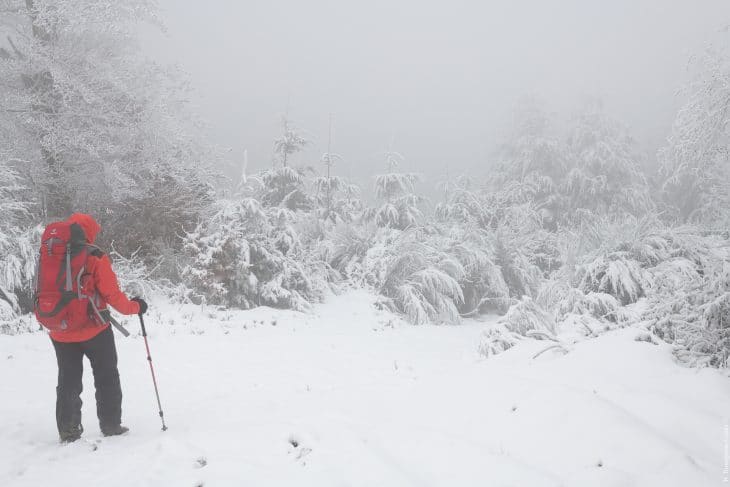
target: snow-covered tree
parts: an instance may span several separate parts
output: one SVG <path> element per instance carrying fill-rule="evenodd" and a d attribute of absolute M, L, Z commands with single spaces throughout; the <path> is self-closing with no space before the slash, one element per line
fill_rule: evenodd
<path fill-rule="evenodd" d="M 502 208 L 529 203 L 540 213 L 546 226 L 554 227 L 564 208 L 564 203 L 559 190 L 561 183 L 567 172 L 569 155 L 565 145 L 552 127 L 551 118 L 539 100 L 527 97 L 521 100 L 515 111 L 512 132 L 507 141 L 500 148 L 498 158 L 489 178 L 489 187 L 492 194 L 493 205 Z"/>
<path fill-rule="evenodd" d="M 543 227 L 555 231 L 559 225 L 574 224 L 585 214 L 642 214 L 652 208 L 649 187 L 639 165 L 639 159 L 626 129 L 606 115 L 599 100 L 588 102 L 574 121 L 565 142 L 551 127 L 551 119 L 539 102 L 529 98 L 523 100 L 516 111 L 513 133 L 500 150 L 498 160 L 490 177 L 490 206 L 497 209 L 497 217 L 509 207 L 528 204 L 539 214 Z"/>
<path fill-rule="evenodd" d="M 662 166 L 663 183 L 662 188 L 663 203 L 679 222 L 704 222 L 726 228 L 730 218 L 730 60 L 727 50 L 708 49 L 703 55 L 694 60 L 695 76 L 685 89 L 687 100 L 676 116 L 667 146 L 661 150 L 659 155 Z"/>
<path fill-rule="evenodd" d="M 297 128 L 287 116 L 282 116 L 282 135 L 274 140 L 273 146 L 274 158 L 274 163 L 278 162 L 284 167 L 288 167 L 288 160 L 289 156 L 301 151 L 310 144 L 309 139 L 305 137 L 303 133 Z"/>
<path fill-rule="evenodd" d="M 246 308 L 262 305 L 299 309 L 307 307 L 308 303 L 319 299 L 326 284 L 316 268 L 312 267 L 305 248 L 293 223 L 293 212 L 283 208 L 266 208 L 253 198 L 234 201 L 222 200 L 217 203 L 219 210 L 186 236 L 185 247 L 191 262 L 182 272 L 184 278 L 208 303 Z"/>
<path fill-rule="evenodd" d="M 0 158 L 0 253 L 3 257 L 0 261 L 0 323 L 16 318 L 19 312 L 28 310 L 31 280 L 34 272 L 37 252 L 34 244 L 38 236 L 36 228 L 29 228 L 31 204 L 25 199 L 26 193 L 19 175 L 4 159 Z"/>
<path fill-rule="evenodd" d="M 307 189 L 307 175 L 311 171 L 307 168 L 294 168 L 290 166 L 281 166 L 276 168 L 265 170 L 258 175 L 261 185 L 255 194 L 265 207 L 279 207 L 291 210 L 310 210 L 314 208 L 316 202 Z"/>
<path fill-rule="evenodd" d="M 254 197 L 260 201 L 265 207 L 279 207 L 291 210 L 310 210 L 315 207 L 316 202 L 307 189 L 308 181 L 313 169 L 308 167 L 293 167 L 289 164 L 288 157 L 300 151 L 310 143 L 285 115 L 282 119 L 283 135 L 274 141 L 274 166 L 270 169 L 260 172 L 255 178 L 259 184 L 252 192 Z"/>
<path fill-rule="evenodd" d="M 333 195 L 344 186 L 344 181 L 331 173 L 336 162 L 341 161 L 342 157 L 338 154 L 332 153 L 329 150 L 321 156 L 321 161 L 325 168 L 325 175 L 315 178 L 314 183 L 321 212 L 324 219 L 330 219 L 333 217 L 332 212 Z"/>
<path fill-rule="evenodd" d="M 2 156 L 0 152 L 0 238 L 6 239 L 10 234 L 15 233 L 19 230 L 24 228 L 24 224 L 28 221 L 30 214 L 30 203 L 25 198 L 27 189 L 22 182 L 20 176 Z"/>
<path fill-rule="evenodd" d="M 344 181 L 340 178 L 333 175 L 333 169 L 335 164 L 342 161 L 342 156 L 332 152 L 331 148 L 332 144 L 332 117 L 330 113 L 328 134 L 327 151 L 321 157 L 321 162 L 325 167 L 325 174 L 314 179 L 314 185 L 316 190 L 321 216 L 325 220 L 337 221 L 337 214 L 333 212 L 333 200 L 335 193 L 344 187 Z"/>
<path fill-rule="evenodd" d="M 313 183 L 319 210 L 320 219 L 334 223 L 345 222 L 352 222 L 362 210 L 362 203 L 360 199 L 360 188 L 356 185 L 343 178 L 332 173 L 335 164 L 342 161 L 342 157 L 334 153 L 327 152 L 322 155 L 321 160 L 326 169 L 326 174 L 314 178 Z"/>
<path fill-rule="evenodd" d="M 367 209 L 364 214 L 366 220 L 375 222 L 377 226 L 403 230 L 416 224 L 423 217 L 419 205 L 423 199 L 415 194 L 415 185 L 419 179 L 416 174 L 396 172 L 397 167 L 401 164 L 404 158 L 400 153 L 390 150 L 385 153 L 387 173 L 376 175 L 375 185 L 376 197 L 380 202 L 380 206 Z"/>
<path fill-rule="evenodd" d="M 488 204 L 483 194 L 475 190 L 472 179 L 464 174 L 453 179 L 447 179 L 440 184 L 440 189 L 444 190 L 444 200 L 436 205 L 434 212 L 436 218 L 444 222 L 458 222 L 473 225 L 483 229 L 489 228 L 496 213 L 493 207 Z"/>
<path fill-rule="evenodd" d="M 633 147 L 633 141 L 624 127 L 606 115 L 601 102 L 593 99 L 585 105 L 580 113 L 575 119 L 568 138 L 568 148 L 571 154 L 570 160 L 572 164 L 563 184 L 563 191 L 567 200 L 571 213 L 585 211 L 598 214 L 627 215 L 641 216 L 652 207 L 649 188 L 638 162 L 638 157 Z"/>
<path fill-rule="evenodd" d="M 126 230 L 112 233 L 116 250 L 124 254 L 138 253 L 143 257 L 148 256 L 153 260 L 169 252 L 177 253 L 182 247 L 182 236 L 195 228 L 199 220 L 211 212 L 214 192 L 206 173 L 186 171 L 183 167 L 164 162 L 137 173 L 139 184 L 132 188 L 121 204 L 121 208 L 106 214 L 99 215 L 98 219 L 103 228 Z M 164 277 L 176 277 L 164 271 Z"/>
<path fill-rule="evenodd" d="M 157 65 L 142 56 L 137 38 L 141 23 L 158 25 L 154 1 L 149 0 L 0 0 L 0 24 L 2 55 L 0 61 L 0 128 L 1 144 L 12 152 L 9 157 L 34 192 L 40 195 L 43 212 L 49 218 L 65 217 L 72 211 L 90 211 L 99 216 L 147 210 L 133 205 L 152 203 L 147 196 L 167 185 L 171 172 L 164 169 L 166 164 L 174 167 L 174 174 L 195 173 L 207 160 L 208 152 L 196 142 L 189 116 L 184 112 L 186 87 L 177 72 Z M 129 226 L 107 226 L 103 236 L 111 240 L 129 233 Z M 150 227 L 143 220 L 133 220 L 134 232 L 140 233 Z M 191 202 L 198 193 L 196 187 L 184 199 Z M 188 191 L 184 185 L 175 191 Z"/>
<path fill-rule="evenodd" d="M 315 178 L 313 182 L 320 210 L 319 215 L 323 220 L 335 223 L 344 222 L 351 222 L 361 213 L 362 207 L 362 203 L 360 197 L 360 188 L 355 184 L 349 182 L 343 178 L 338 176 L 320 176 Z"/>

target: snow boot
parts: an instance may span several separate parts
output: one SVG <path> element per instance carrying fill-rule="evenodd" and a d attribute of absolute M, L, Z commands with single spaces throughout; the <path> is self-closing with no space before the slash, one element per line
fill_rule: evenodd
<path fill-rule="evenodd" d="M 101 431 L 104 437 L 122 435 L 128 432 L 130 428 L 123 426 L 119 425 L 110 426 L 102 427 Z"/>
<path fill-rule="evenodd" d="M 71 443 L 76 441 L 80 439 L 83 432 L 83 427 L 80 425 L 76 425 L 78 426 L 59 431 L 59 434 L 61 443 Z"/>

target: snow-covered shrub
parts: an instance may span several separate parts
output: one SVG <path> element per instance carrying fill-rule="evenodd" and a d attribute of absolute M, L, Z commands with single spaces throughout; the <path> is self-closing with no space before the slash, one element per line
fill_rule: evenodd
<path fill-rule="evenodd" d="M 728 366 L 728 359 L 730 356 L 730 280 L 728 277 L 730 274 L 726 269 L 723 281 L 726 290 L 707 303 L 702 308 L 702 317 L 701 321 L 702 329 L 710 336 L 703 351 L 711 355 L 710 363 L 714 365 L 719 365 Z M 690 349 L 696 348 L 690 344 Z"/>
<path fill-rule="evenodd" d="M 422 216 L 422 214 L 418 206 L 421 201 L 420 197 L 412 193 L 414 184 L 417 180 L 417 176 L 412 174 L 391 173 L 376 176 L 376 196 L 383 201 L 380 206 L 367 209 L 364 214 L 366 220 L 373 221 L 379 226 L 403 230 L 416 225 Z"/>
<path fill-rule="evenodd" d="M 546 275 L 560 264 L 560 254 L 555 236 L 545 229 L 539 212 L 529 203 L 511 206 L 498 194 L 492 198 L 484 198 L 463 188 L 458 194 L 466 200 L 463 205 L 460 201 L 451 202 L 441 208 L 440 223 L 434 226 L 438 231 L 430 236 L 442 251 L 458 260 L 465 270 L 464 276 L 459 282 L 465 300 L 460 309 L 464 315 L 469 316 L 486 312 L 506 312 L 513 300 L 517 300 L 524 296 L 534 296 Z M 451 211 L 461 212 L 463 218 L 452 220 L 446 218 Z"/>
<path fill-rule="evenodd" d="M 202 172 L 191 171 L 183 166 L 178 166 L 168 163 L 162 163 L 157 166 L 145 169 L 139 172 L 137 181 L 125 197 L 122 212 L 119 208 L 108 212 L 99 212 L 95 216 L 103 228 L 98 244 L 104 247 L 113 245 L 116 250 L 125 255 L 136 254 L 152 267 L 157 267 L 160 259 L 171 254 L 179 254 L 182 248 L 182 237 L 186 231 L 192 231 L 200 220 L 208 216 L 212 208 L 213 192 L 210 182 L 212 177 Z M 175 278 L 171 269 L 166 269 L 164 278 Z M 166 262 L 162 269 L 170 266 Z"/>
<path fill-rule="evenodd" d="M 344 222 L 349 223 L 353 222 L 362 210 L 362 203 L 359 197 L 360 193 L 360 189 L 357 185 L 349 183 L 342 178 L 334 176 L 329 177 L 321 176 L 314 179 L 313 183 L 316 193 L 316 198 L 318 206 L 318 215 L 322 220 L 329 221 L 335 224 Z"/>
<path fill-rule="evenodd" d="M 17 321 L 21 314 L 31 312 L 33 304 L 33 281 L 36 270 L 42 228 L 38 226 L 22 232 L 5 233 L 0 229 L 0 251 L 4 257 L 0 262 L 0 323 L 4 323 L 7 331 L 11 332 L 21 323 Z"/>
<path fill-rule="evenodd" d="M 520 246 L 516 245 L 514 240 L 510 241 L 503 233 L 497 233 L 494 246 L 494 263 L 500 267 L 503 278 L 509 290 L 510 296 L 517 298 L 524 296 L 533 296 L 539 287 L 543 276 L 542 271 L 533 263 Z"/>
<path fill-rule="evenodd" d="M 306 188 L 306 175 L 309 170 L 304 168 L 294 168 L 290 166 L 280 166 L 280 167 L 263 171 L 258 176 L 262 183 L 260 190 L 256 196 L 264 207 L 279 207 L 286 208 L 290 210 L 308 210 L 314 208 L 314 200 L 309 194 Z"/>
<path fill-rule="evenodd" d="M 423 199 L 414 193 L 416 184 L 419 178 L 416 174 L 395 172 L 396 168 L 403 161 L 403 156 L 396 152 L 388 151 L 386 157 L 387 173 L 376 176 L 375 185 L 376 198 L 380 200 L 379 206 L 366 209 L 363 214 L 364 220 L 374 222 L 377 226 L 402 230 L 412 227 L 421 221 L 423 215 L 419 207 Z"/>
<path fill-rule="evenodd" d="M 501 268 L 495 262 L 494 245 L 487 232 L 456 227 L 449 230 L 440 246 L 444 252 L 454 257 L 462 266 L 464 270 L 463 276 L 459 281 L 463 296 L 463 304 L 459 307 L 465 317 L 481 313 L 492 312 L 506 312 L 510 304 L 510 291 Z"/>
<path fill-rule="evenodd" d="M 653 214 L 641 218 L 625 217 L 618 219 L 614 217 L 593 217 L 584 221 L 576 234 L 569 234 L 569 238 L 580 242 L 572 249 L 577 253 L 571 259 L 571 283 L 586 294 L 591 292 L 611 294 L 623 305 L 630 304 L 645 296 L 654 283 L 650 269 L 678 255 L 679 249 L 674 243 L 675 233 L 664 227 Z"/>
<path fill-rule="evenodd" d="M 459 315 L 472 316 L 487 312 L 506 312 L 512 299 L 502 269 L 494 260 L 494 242 L 488 232 L 466 226 L 438 224 L 414 228 L 406 231 L 368 226 L 339 225 L 330 233 L 327 248 L 327 262 L 345 278 L 356 285 L 372 287 L 386 297 L 393 310 L 404 313 L 413 323 L 436 322 L 458 323 Z"/>
<path fill-rule="evenodd" d="M 488 358 L 503 352 L 516 345 L 523 337 L 509 330 L 502 324 L 498 324 L 493 327 L 489 328 L 483 332 L 479 343 L 478 352 L 485 357 Z"/>
<path fill-rule="evenodd" d="M 306 308 L 310 302 L 320 299 L 326 283 L 322 281 L 316 266 L 305 260 L 307 253 L 292 222 L 295 214 L 283 208 L 265 208 L 255 199 L 250 198 L 238 201 L 219 201 L 219 210 L 209 221 L 203 222 L 185 238 L 185 249 L 192 262 L 182 271 L 183 276 L 193 289 L 211 303 L 246 308 L 262 305 L 298 309 Z"/>
<path fill-rule="evenodd" d="M 652 294 L 661 295 L 671 294 L 683 289 L 700 286 L 702 282 L 702 276 L 700 272 L 701 267 L 694 262 L 684 257 L 674 257 L 660 263 L 650 270 L 651 290 Z"/>
<path fill-rule="evenodd" d="M 663 233 L 664 237 L 670 242 L 670 257 L 687 259 L 696 265 L 699 273 L 703 274 L 705 269 L 716 269 L 728 260 L 728 243 L 730 236 L 727 232 L 723 233 L 707 232 L 695 227 L 679 227 Z"/>
<path fill-rule="evenodd" d="M 505 316 L 500 320 L 508 330 L 523 336 L 527 336 L 530 331 L 544 332 L 550 335 L 555 335 L 555 317 L 545 310 L 530 297 L 525 296 L 522 300 L 510 307 Z"/>
<path fill-rule="evenodd" d="M 30 310 L 32 306 L 32 281 L 35 271 L 41 229 L 34 227 L 28 228 L 28 223 L 31 218 L 31 203 L 25 199 L 25 188 L 19 174 L 4 160 L 0 158 L 0 254 L 2 258 L 0 262 L 0 320 L 6 332 L 11 332 L 15 329 L 19 315 Z"/>
<path fill-rule="evenodd" d="M 453 180 L 447 180 L 439 185 L 444 192 L 444 201 L 437 204 L 434 210 L 435 217 L 443 223 L 456 222 L 467 225 L 472 225 L 478 228 L 490 228 L 490 223 L 495 217 L 493 207 L 488 204 L 482 194 L 472 189 L 471 179 L 466 176 L 461 176 Z"/>
<path fill-rule="evenodd" d="M 442 250 L 438 232 L 432 228 L 416 228 L 404 232 L 386 228 L 375 229 L 367 227 L 358 231 L 350 230 L 340 231 L 333 249 L 331 262 L 352 282 L 373 288 L 383 296 L 382 305 L 405 315 L 413 324 L 434 323 L 456 323 L 460 321 L 459 306 L 463 301 L 463 294 L 459 283 L 465 275 L 465 268 L 455 257 Z"/>
<path fill-rule="evenodd" d="M 413 323 L 418 324 L 426 323 L 430 321 L 441 321 L 449 323 L 455 323 L 459 321 L 458 309 L 456 306 L 461 299 L 461 291 L 457 281 L 443 270 L 431 267 L 426 267 L 410 273 L 407 278 L 402 278 L 398 287 L 383 287 L 384 294 L 390 297 L 399 311 L 403 312 Z M 394 271 L 398 271 L 398 264 L 402 264 L 402 260 L 394 265 Z"/>
<path fill-rule="evenodd" d="M 130 256 L 125 256 L 113 249 L 109 255 L 123 291 L 129 296 L 138 296 L 148 298 L 156 295 L 163 296 L 171 302 L 180 303 L 189 303 L 195 300 L 193 291 L 183 282 L 175 282 L 159 274 L 159 269 L 165 262 L 164 258 L 159 258 L 151 265 L 146 264 L 151 259 L 142 259 L 140 251 L 133 252 Z"/>
<path fill-rule="evenodd" d="M 644 284 L 645 280 L 642 274 L 642 270 L 636 262 L 613 256 L 600 256 L 591 262 L 578 266 L 576 277 L 580 289 L 586 293 L 592 292 L 609 294 L 619 300 L 622 305 L 633 303 L 645 295 Z"/>
<path fill-rule="evenodd" d="M 681 266 L 665 266 L 656 268 L 655 281 L 667 276 L 667 285 L 656 288 L 657 295 L 652 296 L 643 318 L 647 320 L 655 333 L 664 340 L 675 345 L 675 354 L 683 362 L 695 365 L 728 366 L 728 356 L 730 356 L 730 256 L 729 245 L 726 241 L 724 245 L 725 256 L 722 260 L 695 270 L 685 260 Z M 678 279 L 677 274 L 687 277 Z"/>
<path fill-rule="evenodd" d="M 500 206 L 497 211 L 497 215 L 488 231 L 493 242 L 494 263 L 499 266 L 511 296 L 518 299 L 524 295 L 534 296 L 542 281 L 548 273 L 560 265 L 560 254 L 555 235 L 544 228 L 542 217 L 532 204 L 526 203 L 513 206 Z"/>
<path fill-rule="evenodd" d="M 724 365 L 728 351 L 725 298 L 730 266 L 730 245 L 726 236 L 689 227 L 667 228 L 652 214 L 641 218 L 626 218 L 619 220 L 592 216 L 577 229 L 566 232 L 562 239 L 564 246 L 564 267 L 542 286 L 537 298 L 539 303 L 552 311 L 560 322 L 577 324 L 595 334 L 597 325 L 604 329 L 638 320 L 637 312 L 658 336 L 676 345 L 676 354 L 682 361 L 697 364 Z M 646 296 L 646 303 L 634 309 L 625 307 Z"/>
<path fill-rule="evenodd" d="M 570 238 L 577 239 L 581 241 L 580 256 L 590 258 L 600 255 L 613 255 L 623 259 L 635 261 L 643 268 L 654 266 L 672 256 L 670 249 L 675 232 L 669 230 L 660 220 L 656 213 L 648 213 L 642 217 L 626 216 L 604 215 L 587 212 L 581 212 L 581 220 L 575 230 L 571 233 Z"/>
<path fill-rule="evenodd" d="M 340 274 L 355 285 L 363 285 L 376 286 L 379 279 L 369 281 L 366 274 L 370 274 L 365 264 L 366 257 L 375 246 L 382 247 L 395 239 L 393 232 L 387 229 L 379 229 L 371 225 L 338 224 L 329 232 L 325 247 L 326 253 L 325 259 L 333 269 L 337 270 Z M 371 279 L 376 277 L 371 274 Z"/>
<path fill-rule="evenodd" d="M 555 341 L 556 325 L 554 316 L 529 297 L 525 296 L 523 299 L 511 306 L 506 314 L 500 319 L 496 325 L 485 330 L 480 339 L 479 352 L 483 356 L 488 357 L 498 354 L 510 348 L 524 338 L 529 337 L 540 340 L 545 339 Z"/>
<path fill-rule="evenodd" d="M 421 230 L 414 230 L 405 234 L 392 248 L 387 250 L 385 256 L 386 268 L 378 291 L 388 300 L 392 309 L 404 314 L 413 324 L 436 323 L 458 323 L 460 319 L 458 306 L 463 300 L 463 294 L 458 282 L 465 274 L 463 266 L 453 257 L 425 242 L 421 235 Z"/>
<path fill-rule="evenodd" d="M 613 296 L 609 294 L 603 293 L 590 292 L 573 301 L 571 307 L 562 309 L 564 313 L 585 314 L 589 314 L 598 319 L 613 322 L 622 322 L 626 321 L 626 315 L 622 309 L 620 302 Z"/>
<path fill-rule="evenodd" d="M 536 298 L 536 303 L 545 309 L 552 310 L 556 317 L 558 322 L 565 320 L 570 315 L 585 315 L 593 317 L 598 321 L 618 323 L 623 323 L 629 318 L 620 302 L 613 295 L 597 292 L 591 292 L 585 293 L 579 289 L 572 287 L 566 278 L 558 278 L 544 283 L 541 287 Z"/>

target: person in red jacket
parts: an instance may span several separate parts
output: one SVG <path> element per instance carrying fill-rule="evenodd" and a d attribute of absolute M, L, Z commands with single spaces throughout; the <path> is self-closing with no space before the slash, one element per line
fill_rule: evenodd
<path fill-rule="evenodd" d="M 124 434 L 129 429 L 121 424 L 121 410 L 122 394 L 117 364 L 117 355 L 113 333 L 108 323 L 99 323 L 90 312 L 87 324 L 78 329 L 67 331 L 53 331 L 50 335 L 56 354 L 58 366 L 58 377 L 56 411 L 56 420 L 61 442 L 71 442 L 79 439 L 84 429 L 81 423 L 83 358 L 88 357 L 92 368 L 96 393 L 97 414 L 102 434 L 108 436 Z M 88 257 L 83 278 L 91 281 L 100 298 L 99 309 L 104 310 L 108 304 L 124 315 L 144 314 L 148 307 L 142 298 L 129 298 L 121 291 L 109 257 L 95 248 Z M 92 245 L 102 229 L 92 216 L 76 212 L 68 219 L 68 223 L 76 223 L 83 229 L 88 243 Z"/>

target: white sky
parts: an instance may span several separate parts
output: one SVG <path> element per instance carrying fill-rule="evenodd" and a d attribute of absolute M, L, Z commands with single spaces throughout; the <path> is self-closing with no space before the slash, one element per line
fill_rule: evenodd
<path fill-rule="evenodd" d="M 622 120 L 645 147 L 654 150 L 666 136 L 678 104 L 677 91 L 685 79 L 688 57 L 719 37 L 718 31 L 730 23 L 729 0 L 362 0 L 206 0 L 159 0 L 168 29 L 166 37 L 147 35 L 148 52 L 164 61 L 180 63 L 196 89 L 192 106 L 209 124 L 213 142 L 231 148 L 230 158 L 238 164 L 244 149 L 248 149 L 250 169 L 270 165 L 272 140 L 279 132 L 279 118 L 289 104 L 289 116 L 316 140 L 300 161 L 315 165 L 326 147 L 328 114 L 334 115 L 333 150 L 346 158 L 339 174 L 349 172 L 368 187 L 367 177 L 383 168 L 379 154 L 395 139 L 395 148 L 406 155 L 405 169 L 420 171 L 431 182 L 447 169 L 482 174 L 517 98 L 526 93 L 546 98 L 550 109 L 566 118 L 585 96 L 603 96 L 607 110 Z"/>

